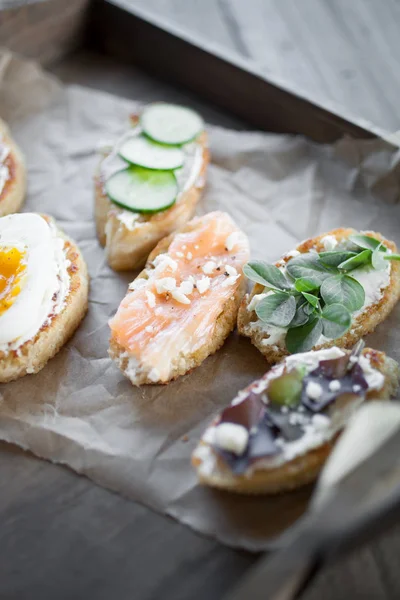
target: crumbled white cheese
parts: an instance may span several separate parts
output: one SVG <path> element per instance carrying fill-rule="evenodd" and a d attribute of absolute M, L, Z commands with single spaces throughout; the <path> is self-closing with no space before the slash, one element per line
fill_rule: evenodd
<path fill-rule="evenodd" d="M 154 367 L 153 367 L 148 374 L 148 379 L 153 382 L 158 382 L 160 379 L 160 374 L 158 370 Z"/>
<path fill-rule="evenodd" d="M 187 296 L 177 289 L 176 289 L 171 292 L 171 296 L 178 302 L 182 304 L 190 304 L 191 302 L 189 298 L 187 298 Z"/>
<path fill-rule="evenodd" d="M 0 192 L 1 194 L 3 190 L 6 183 L 9 178 L 9 170 L 7 166 L 3 164 L 0 164 Z"/>
<path fill-rule="evenodd" d="M 329 384 L 329 390 L 334 392 L 339 390 L 341 388 L 341 384 L 339 380 L 332 380 Z"/>
<path fill-rule="evenodd" d="M 237 271 L 235 267 L 232 266 L 227 264 L 225 267 L 226 274 L 227 272 L 229 276 L 235 276 L 237 275 Z"/>
<path fill-rule="evenodd" d="M 238 275 L 234 276 L 230 276 L 228 277 L 222 282 L 221 287 L 225 287 L 234 285 L 236 281 L 240 276 L 241 275 Z"/>
<path fill-rule="evenodd" d="M 149 325 L 145 327 L 145 331 L 149 333 L 153 332 L 154 331 L 154 327 L 151 325 Z"/>
<path fill-rule="evenodd" d="M 164 277 L 166 278 L 161 278 L 157 280 L 156 279 L 155 285 L 157 293 L 160 294 L 168 292 L 170 292 L 176 288 L 176 280 L 172 277 Z"/>
<path fill-rule="evenodd" d="M 182 245 L 182 249 L 185 250 L 186 250 L 187 246 L 186 245 Z"/>
<path fill-rule="evenodd" d="M 203 265 L 202 270 L 204 274 L 209 275 L 213 273 L 217 266 L 215 262 L 211 260 L 209 261 L 208 261 Z"/>
<path fill-rule="evenodd" d="M 191 252 L 188 252 L 186 255 L 187 260 L 190 260 L 188 261 L 192 260 L 193 256 Z"/>
<path fill-rule="evenodd" d="M 352 389 L 353 389 L 354 392 L 357 393 L 360 391 L 361 391 L 361 386 L 357 384 L 355 384 Z"/>
<path fill-rule="evenodd" d="M 208 277 L 204 277 L 204 275 L 201 279 L 196 282 L 196 286 L 200 294 L 203 294 L 209 289 L 210 285 L 210 278 Z"/>
<path fill-rule="evenodd" d="M 338 240 L 332 235 L 326 235 L 320 240 L 323 246 L 326 251 L 331 251 L 337 246 L 338 242 Z"/>
<path fill-rule="evenodd" d="M 254 295 L 248 304 L 247 309 L 251 313 L 257 306 L 261 300 L 265 298 L 269 294 L 273 292 L 269 292 L 267 293 L 263 293 Z"/>
<path fill-rule="evenodd" d="M 146 286 L 148 280 L 142 277 L 143 278 L 137 278 L 129 284 L 129 290 L 136 290 Z"/>
<path fill-rule="evenodd" d="M 199 249 L 199 245 L 197 244 L 195 244 L 194 247 L 197 251 Z"/>
<path fill-rule="evenodd" d="M 296 412 L 292 412 L 289 416 L 289 423 L 292 425 L 304 425 L 308 422 L 308 418 L 303 414 Z"/>
<path fill-rule="evenodd" d="M 201 439 L 205 442 L 210 444 L 214 444 L 215 440 L 215 432 L 216 428 L 212 426 L 211 426 L 207 428 L 203 434 Z"/>
<path fill-rule="evenodd" d="M 389 285 L 390 281 L 390 274 L 391 268 L 390 261 L 387 261 L 388 264 L 384 270 L 377 270 L 370 266 L 362 266 L 351 271 L 351 276 L 359 282 L 363 286 L 365 294 L 365 300 L 363 305 L 360 310 L 352 314 L 353 319 L 364 311 L 366 307 L 376 303 L 383 297 L 383 289 Z"/>
<path fill-rule="evenodd" d="M 288 329 L 280 327 L 267 324 L 257 320 L 254 324 L 251 324 L 251 327 L 263 331 L 268 334 L 268 338 L 261 341 L 262 346 L 275 346 L 279 348 L 283 345 L 286 335 Z"/>
<path fill-rule="evenodd" d="M 231 423 L 221 423 L 215 427 L 215 441 L 216 445 L 225 450 L 233 453 L 239 456 L 243 454 L 247 446 L 249 435 L 247 429 L 242 425 Z"/>
<path fill-rule="evenodd" d="M 179 287 L 179 291 L 186 295 L 190 295 L 193 291 L 193 289 L 194 285 L 192 281 L 188 279 L 188 280 L 182 282 Z"/>
<path fill-rule="evenodd" d="M 154 293 L 148 290 L 146 290 L 146 294 L 148 305 L 151 307 L 149 308 L 154 308 L 155 306 L 156 301 Z"/>
<path fill-rule="evenodd" d="M 154 267 L 159 268 L 162 270 L 169 268 L 173 271 L 176 271 L 178 265 L 176 261 L 172 259 L 169 255 L 165 254 L 160 254 L 154 259 L 153 263 Z"/>
<path fill-rule="evenodd" d="M 326 415 L 320 414 L 314 414 L 312 418 L 312 424 L 315 428 L 316 430 L 321 431 L 326 430 L 330 427 L 331 423 L 331 421 Z"/>
<path fill-rule="evenodd" d="M 235 231 L 237 232 L 232 232 L 227 238 L 225 244 L 225 246 L 228 251 L 232 251 L 235 245 L 236 245 L 239 240 L 239 232 Z"/>
<path fill-rule="evenodd" d="M 177 257 L 182 258 L 184 255 L 182 252 L 178 251 L 177 250 L 176 255 Z"/>
<path fill-rule="evenodd" d="M 295 249 L 288 252 L 284 255 L 284 258 L 293 258 L 299 255 L 301 253 L 297 250 Z"/>
<path fill-rule="evenodd" d="M 117 213 L 116 217 L 119 222 L 126 227 L 129 231 L 133 231 L 137 227 L 140 217 L 140 213 L 135 213 L 131 211 L 126 210 L 122 210 Z"/>
<path fill-rule="evenodd" d="M 308 397 L 314 400 L 318 400 L 321 396 L 323 392 L 321 385 L 316 382 L 310 380 L 307 384 L 306 389 L 306 393 Z"/>
<path fill-rule="evenodd" d="M 378 390 L 382 388 L 384 384 L 384 375 L 378 370 L 373 368 L 368 357 L 361 355 L 359 358 L 358 362 L 363 371 L 363 374 L 366 381 L 369 389 L 374 389 Z"/>

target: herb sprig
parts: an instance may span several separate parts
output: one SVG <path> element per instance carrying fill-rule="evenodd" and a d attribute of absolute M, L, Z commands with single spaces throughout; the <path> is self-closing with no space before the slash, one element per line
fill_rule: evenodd
<path fill-rule="evenodd" d="M 389 252 L 382 242 L 368 235 L 356 234 L 350 236 L 344 247 L 335 251 L 303 253 L 287 261 L 285 272 L 274 265 L 270 265 L 260 261 L 253 261 L 246 264 L 243 269 L 245 274 L 251 281 L 263 285 L 270 293 L 256 305 L 255 311 L 259 319 L 268 324 L 287 329 L 286 340 L 286 348 L 291 353 L 310 351 L 322 335 L 329 339 L 338 339 L 351 327 L 352 313 L 361 309 L 365 301 L 365 292 L 363 286 L 350 274 L 354 269 L 364 266 L 370 266 L 377 270 L 385 269 L 387 260 L 400 260 L 400 255 Z"/>

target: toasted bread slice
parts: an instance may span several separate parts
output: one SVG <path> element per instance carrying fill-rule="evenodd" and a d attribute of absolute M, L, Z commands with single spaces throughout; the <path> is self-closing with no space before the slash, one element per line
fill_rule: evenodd
<path fill-rule="evenodd" d="M 57 353 L 73 334 L 86 314 L 88 306 L 88 292 L 89 282 L 87 266 L 77 245 L 58 228 L 56 228 L 57 236 L 64 241 L 64 249 L 66 260 L 70 263 L 67 270 L 70 277 L 70 288 L 65 300 L 65 306 L 58 314 L 54 315 L 45 323 L 34 337 L 15 349 L 7 351 L 0 351 L 0 383 L 8 382 L 19 378 L 27 374 L 31 374 L 39 372 L 53 356 Z M 54 220 L 50 217 L 42 215 L 49 223 L 56 227 Z"/>
<path fill-rule="evenodd" d="M 382 290 L 382 294 L 378 301 L 372 303 L 354 315 L 351 327 L 342 337 L 316 345 L 313 349 L 327 348 L 333 346 L 348 348 L 352 347 L 357 341 L 369 333 L 373 332 L 378 325 L 388 316 L 400 298 L 400 262 L 391 261 L 390 279 L 388 285 Z M 246 295 L 240 307 L 238 315 L 238 329 L 241 335 L 250 337 L 252 342 L 266 358 L 269 363 L 274 364 L 289 354 L 285 346 L 284 339 L 273 340 L 268 332 L 257 326 L 258 319 L 255 310 L 251 309 L 250 303 L 253 297 L 263 292 L 263 285 L 256 283 L 250 294 Z M 324 238 L 334 238 L 339 242 L 358 232 L 353 229 L 339 228 L 313 238 L 308 239 L 297 246 L 294 252 L 307 253 L 312 249 L 320 252 L 325 251 Z M 367 231 L 363 233 L 384 242 L 385 246 L 394 253 L 399 253 L 395 243 L 387 240 L 379 233 Z M 274 265 L 281 267 L 293 258 L 293 250 L 285 255 Z"/>
<path fill-rule="evenodd" d="M 239 475 L 234 474 L 221 457 L 205 440 L 200 441 L 192 457 L 192 463 L 197 472 L 200 483 L 206 485 L 241 494 L 274 494 L 296 489 L 315 480 L 333 448 L 336 441 L 344 427 L 340 427 L 332 436 L 330 440 L 320 443 L 306 452 L 277 466 L 271 466 L 265 469 L 261 466 Z M 365 349 L 362 354 L 368 358 L 372 367 L 384 375 L 384 382 L 380 389 L 369 390 L 366 395 L 365 401 L 374 400 L 387 400 L 396 395 L 399 385 L 400 370 L 398 364 L 382 352 L 369 349 Z M 255 389 L 259 382 L 254 382 L 243 394 Z M 347 404 L 341 404 L 339 410 L 343 409 Z M 219 417 L 211 425 L 216 425 Z"/>
<path fill-rule="evenodd" d="M 123 373 L 136 385 L 156 383 L 166 383 L 186 373 L 199 365 L 210 355 L 217 351 L 235 326 L 238 308 L 245 290 L 245 283 L 241 268 L 247 259 L 249 251 L 247 238 L 225 213 L 216 212 L 191 220 L 178 234 L 171 234 L 160 242 L 149 256 L 146 267 L 133 283 L 138 288 L 127 295 L 110 325 L 112 330 L 109 353 Z M 180 304 L 168 293 L 163 297 L 156 292 L 157 275 L 154 266 L 156 259 L 163 255 L 177 264 L 174 271 L 162 268 L 161 276 L 177 276 L 183 282 L 201 274 L 201 279 L 208 280 L 209 289 L 201 292 L 196 281 L 192 292 L 187 296 L 192 300 L 187 304 Z M 204 277 L 201 268 L 212 256 L 215 260 L 214 279 Z M 134 323 L 132 336 L 134 349 L 129 348 L 123 329 L 131 327 L 131 319 Z M 238 238 L 230 250 L 225 249 L 224 242 L 233 232 Z M 145 294 L 153 293 L 156 303 L 150 308 L 147 303 Z M 237 276 L 226 277 L 225 268 L 233 270 L 237 269 Z M 140 280 L 148 281 L 144 287 L 137 286 Z M 147 337 L 144 327 L 150 332 Z M 222 266 L 217 268 L 218 260 Z M 229 285 L 223 286 L 224 280 Z"/>
<path fill-rule="evenodd" d="M 109 154 L 102 159 L 95 175 L 95 210 L 96 228 L 99 241 L 105 248 L 108 263 L 116 271 L 132 270 L 140 268 L 145 264 L 147 257 L 160 240 L 173 232 L 182 228 L 194 214 L 195 208 L 205 185 L 206 177 L 206 171 L 209 160 L 209 154 L 206 132 L 202 132 L 194 142 L 198 148 L 200 165 L 196 168 L 196 174 L 189 188 L 184 187 L 175 203 L 171 208 L 154 214 L 134 213 L 123 209 L 111 202 L 105 191 L 105 176 L 102 166 Z M 139 115 L 132 115 L 131 120 L 133 125 L 137 123 Z"/>
<path fill-rule="evenodd" d="M 25 162 L 22 154 L 19 148 L 12 138 L 5 122 L 0 119 L 0 217 L 13 213 L 18 211 L 25 197 L 26 191 L 26 177 Z"/>

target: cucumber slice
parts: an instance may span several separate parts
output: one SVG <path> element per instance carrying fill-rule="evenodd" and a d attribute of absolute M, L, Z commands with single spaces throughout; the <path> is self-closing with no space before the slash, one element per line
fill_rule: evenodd
<path fill-rule="evenodd" d="M 119 171 L 110 177 L 106 183 L 106 191 L 112 202 L 132 212 L 149 213 L 159 212 L 167 209 L 174 204 L 178 193 L 178 184 L 175 176 L 172 171 L 160 171 L 152 170 L 133 165 L 126 169 Z"/>
<path fill-rule="evenodd" d="M 188 108 L 176 105 L 161 103 L 151 105 L 144 109 L 140 118 L 140 123 L 145 134 L 152 139 L 158 142 L 171 145 L 182 144 L 190 141 L 204 129 L 204 123 L 202 118 L 194 111 Z"/>
<path fill-rule="evenodd" d="M 130 163 L 150 169 L 161 170 L 170 170 L 178 168 L 182 166 L 184 162 L 184 152 L 179 148 L 162 145 L 150 140 L 143 136 L 135 136 L 125 141 L 120 148 L 119 153 L 121 157 Z"/>

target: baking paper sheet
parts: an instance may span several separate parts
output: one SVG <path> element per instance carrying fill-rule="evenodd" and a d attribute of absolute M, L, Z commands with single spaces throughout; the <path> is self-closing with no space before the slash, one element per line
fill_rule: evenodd
<path fill-rule="evenodd" d="M 107 356 L 109 332 L 107 323 L 125 293 L 133 274 L 115 274 L 107 265 L 96 238 L 93 217 L 93 172 L 99 157 L 96 150 L 100 141 L 114 140 L 126 129 L 128 113 L 138 108 L 134 102 L 75 86 L 65 87 L 43 73 L 32 63 L 23 62 L 5 52 L 0 55 L 0 115 L 10 122 L 15 137 L 27 158 L 29 195 L 24 210 L 45 212 L 54 216 L 62 228 L 79 243 L 92 275 L 89 313 L 71 342 L 39 373 L 0 387 L 0 437 L 53 462 L 65 464 L 101 485 L 184 522 L 199 532 L 214 536 L 229 545 L 255 550 L 268 547 L 302 513 L 309 499 L 310 488 L 271 498 L 238 497 L 198 487 L 189 458 L 205 425 L 220 407 L 226 405 L 238 391 L 267 370 L 264 359 L 248 340 L 232 334 L 219 352 L 190 374 L 166 386 L 133 388 Z M 341 226 L 379 230 L 399 244 L 399 150 L 381 142 L 344 140 L 331 147 L 316 145 L 300 137 L 231 131 L 211 126 L 209 130 L 212 157 L 206 193 L 198 208 L 199 215 L 215 209 L 227 210 L 249 236 L 253 257 L 273 261 L 304 238 Z M 367 342 L 400 359 L 398 323 L 400 314 L 399 307 Z"/>

